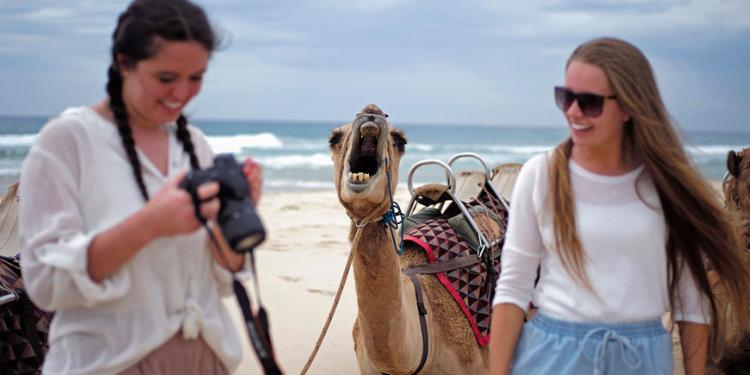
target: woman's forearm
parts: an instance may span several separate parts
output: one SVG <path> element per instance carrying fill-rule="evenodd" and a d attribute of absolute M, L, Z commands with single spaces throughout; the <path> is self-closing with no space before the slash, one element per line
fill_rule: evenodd
<path fill-rule="evenodd" d="M 145 246 L 158 236 L 150 230 L 151 226 L 144 224 L 146 220 L 145 214 L 142 209 L 122 222 L 107 230 L 98 234 L 91 242 L 87 250 L 87 271 L 91 279 L 96 282 L 100 282 L 117 272 Z"/>
<path fill-rule="evenodd" d="M 514 356 L 516 345 L 522 329 L 525 315 L 523 311 L 517 305 L 504 303 L 493 306 L 490 343 L 489 351 L 490 349 L 490 374 L 494 375 L 509 374 L 511 363 Z"/>
<path fill-rule="evenodd" d="M 701 375 L 705 373 L 707 359 L 708 347 L 709 329 L 709 325 L 689 322 L 678 322 L 685 370 L 685 375 Z"/>

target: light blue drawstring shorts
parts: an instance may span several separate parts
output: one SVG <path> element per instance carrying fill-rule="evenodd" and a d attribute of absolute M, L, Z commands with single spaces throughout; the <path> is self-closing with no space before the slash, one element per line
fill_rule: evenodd
<path fill-rule="evenodd" d="M 664 329 L 660 319 L 645 322 L 610 324 L 570 322 L 551 318 L 538 313 L 532 320 L 524 324 L 523 330 L 517 346 L 511 373 L 519 375 L 554 374 L 583 375 L 587 374 L 604 375 L 644 375 L 671 375 L 673 364 L 671 335 Z"/>

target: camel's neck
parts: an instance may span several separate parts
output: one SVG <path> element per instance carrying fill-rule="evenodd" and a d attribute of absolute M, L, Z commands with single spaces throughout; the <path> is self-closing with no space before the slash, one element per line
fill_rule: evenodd
<path fill-rule="evenodd" d="M 361 331 L 368 357 L 381 370 L 390 373 L 398 372 L 403 373 L 414 369 L 418 363 L 421 353 L 421 335 L 415 303 L 414 290 L 412 284 L 401 272 L 398 259 L 389 231 L 384 230 L 383 226 L 378 223 L 372 223 L 363 228 L 359 242 L 352 244 L 354 276 L 356 285 L 359 327 Z M 353 226 L 350 238 L 354 239 L 357 228 Z"/>
<path fill-rule="evenodd" d="M 731 215 L 739 217 L 735 224 L 737 225 L 736 229 L 744 247 L 746 249 L 750 250 L 750 209 L 734 203 L 728 200 L 725 204 Z M 725 194 L 736 194 L 731 191 Z"/>

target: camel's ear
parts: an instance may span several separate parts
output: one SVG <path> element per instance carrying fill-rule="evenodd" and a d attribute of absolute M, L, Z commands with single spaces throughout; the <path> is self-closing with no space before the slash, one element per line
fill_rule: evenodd
<path fill-rule="evenodd" d="M 730 174 L 736 177 L 738 177 L 739 174 L 740 158 L 734 150 L 730 150 L 728 153 L 727 160 L 727 168 Z"/>
<path fill-rule="evenodd" d="M 405 134 L 401 129 L 393 128 L 390 132 L 393 144 L 401 154 L 405 152 L 405 148 L 407 141 Z"/>
<path fill-rule="evenodd" d="M 343 137 L 343 130 L 342 132 L 339 128 L 333 130 L 329 136 L 329 148 L 333 149 L 339 145 Z"/>

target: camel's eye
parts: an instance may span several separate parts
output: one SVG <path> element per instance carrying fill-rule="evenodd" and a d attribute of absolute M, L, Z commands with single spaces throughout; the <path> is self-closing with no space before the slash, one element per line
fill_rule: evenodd
<path fill-rule="evenodd" d="M 331 148 L 335 148 L 341 141 L 343 135 L 341 131 L 335 130 L 334 130 L 329 137 L 329 147 Z"/>
<path fill-rule="evenodd" d="M 393 130 L 392 132 L 391 130 L 391 135 L 393 144 L 397 149 L 398 151 L 403 153 L 405 150 L 405 146 L 407 143 L 407 141 L 403 133 L 399 130 Z"/>

